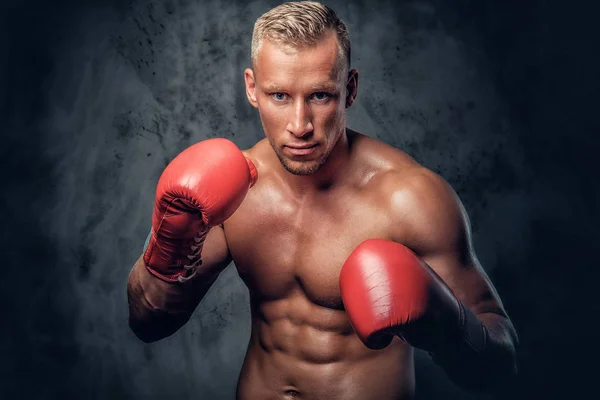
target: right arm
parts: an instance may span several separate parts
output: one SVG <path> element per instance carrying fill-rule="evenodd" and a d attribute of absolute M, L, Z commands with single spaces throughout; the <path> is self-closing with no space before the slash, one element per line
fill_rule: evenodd
<path fill-rule="evenodd" d="M 197 306 L 221 273 L 231 263 L 231 259 L 222 226 L 218 225 L 212 228 L 206 238 L 202 253 L 202 265 L 198 268 L 195 276 L 184 284 L 178 282 L 172 283 L 161 280 L 149 272 L 141 255 L 133 267 L 128 278 L 127 289 L 129 308 L 129 326 L 138 338 L 147 343 L 159 340 L 171 335 L 186 324 Z"/>
<path fill-rule="evenodd" d="M 224 139 L 210 139 L 193 145 L 178 155 L 164 170 L 157 185 L 154 211 L 152 217 L 152 228 L 142 255 L 135 264 L 129 276 L 127 287 L 129 306 L 129 324 L 134 333 L 144 342 L 152 342 L 171 335 L 186 323 L 194 310 L 219 275 L 231 261 L 222 223 L 234 213 L 257 178 L 256 168 L 232 142 Z"/>

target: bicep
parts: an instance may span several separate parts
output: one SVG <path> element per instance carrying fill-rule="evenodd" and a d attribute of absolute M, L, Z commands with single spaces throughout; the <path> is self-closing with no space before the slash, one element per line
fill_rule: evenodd
<path fill-rule="evenodd" d="M 205 240 L 201 255 L 202 264 L 198 269 L 198 273 L 202 275 L 203 273 L 210 274 L 220 274 L 229 264 L 232 260 L 225 235 L 222 225 L 218 225 L 211 228 Z"/>
<path fill-rule="evenodd" d="M 397 236 L 429 265 L 464 304 L 477 314 L 486 313 L 494 313 L 506 315 L 499 297 L 491 281 L 478 261 L 472 244 L 469 218 L 462 203 L 449 184 L 440 177 L 430 172 L 424 172 L 411 181 L 410 190 L 405 190 L 403 196 L 397 197 L 401 200 L 396 206 L 397 226 L 402 228 Z"/>

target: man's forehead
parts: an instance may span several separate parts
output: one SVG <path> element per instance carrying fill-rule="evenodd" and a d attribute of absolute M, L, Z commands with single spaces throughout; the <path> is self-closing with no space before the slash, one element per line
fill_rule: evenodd
<path fill-rule="evenodd" d="M 307 66 L 303 64 L 284 66 L 280 68 L 273 64 L 269 64 L 261 68 L 255 70 L 255 78 L 258 85 L 265 89 L 273 91 L 278 91 L 284 89 L 288 89 L 293 86 L 300 87 L 317 91 L 333 91 L 339 88 L 341 83 L 339 67 L 335 66 L 330 66 L 325 68 L 321 68 L 313 66 Z"/>
<path fill-rule="evenodd" d="M 278 61 L 289 62 L 310 58 L 310 62 L 327 63 L 334 64 L 344 59 L 336 34 L 327 34 L 322 36 L 318 41 L 309 43 L 293 43 L 280 39 L 280 40 L 264 38 L 257 50 L 256 60 L 259 64 L 261 59 L 267 58 L 269 63 Z"/>
<path fill-rule="evenodd" d="M 261 86 L 268 86 L 274 89 L 281 85 L 284 80 L 287 85 L 290 79 L 300 79 L 317 89 L 323 89 L 335 87 L 338 83 L 340 76 L 344 69 L 344 65 L 341 61 L 336 47 L 330 48 L 314 46 L 293 46 L 274 43 L 266 43 L 260 48 L 254 68 L 258 79 L 263 82 Z"/>

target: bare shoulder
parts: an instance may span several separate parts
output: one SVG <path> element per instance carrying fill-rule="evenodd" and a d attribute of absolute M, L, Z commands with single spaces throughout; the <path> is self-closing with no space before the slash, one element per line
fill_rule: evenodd
<path fill-rule="evenodd" d="M 391 169 L 382 175 L 378 189 L 391 200 L 393 206 L 403 208 L 410 207 L 409 211 L 414 212 L 419 211 L 426 214 L 438 213 L 441 212 L 445 214 L 457 206 L 458 197 L 448 182 L 440 176 L 432 171 L 422 166 L 415 166 L 417 167 L 400 170 Z"/>
<path fill-rule="evenodd" d="M 386 168 L 379 171 L 369 185 L 374 198 L 382 210 L 387 213 L 390 223 L 390 238 L 412 246 L 415 251 L 427 253 L 454 247 L 468 235 L 468 218 L 459 198 L 449 183 L 436 173 L 422 166 L 404 152 L 380 142 L 368 145 L 373 146 L 385 161 Z"/>

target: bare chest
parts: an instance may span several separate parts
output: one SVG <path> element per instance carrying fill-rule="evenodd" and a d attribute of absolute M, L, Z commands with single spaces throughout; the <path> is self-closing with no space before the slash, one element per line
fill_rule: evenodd
<path fill-rule="evenodd" d="M 343 309 L 339 287 L 339 274 L 344 262 L 356 246 L 366 239 L 377 237 L 385 239 L 387 230 L 385 213 L 358 193 L 345 192 L 298 202 L 287 199 L 276 191 L 255 193 L 247 198 L 238 211 L 226 222 L 225 231 L 230 251 L 240 276 L 249 289 L 251 296 L 262 301 L 271 301 L 285 298 L 300 291 L 312 302 L 321 306 L 334 309 Z"/>

